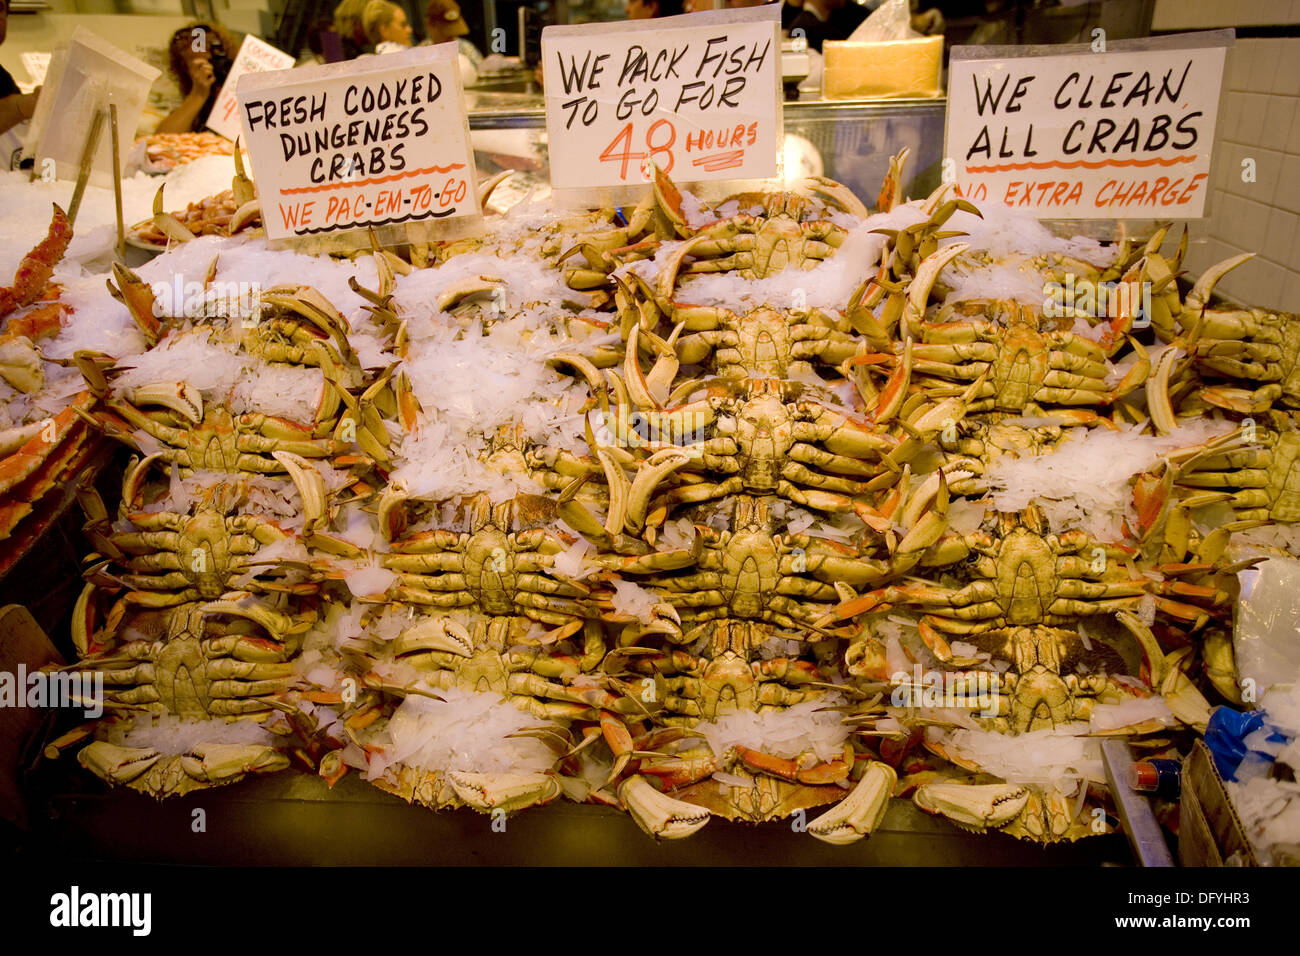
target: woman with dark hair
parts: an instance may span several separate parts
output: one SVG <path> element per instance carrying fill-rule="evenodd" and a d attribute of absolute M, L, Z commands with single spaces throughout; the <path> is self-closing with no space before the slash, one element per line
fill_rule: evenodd
<path fill-rule="evenodd" d="M 4 133 L 13 127 L 30 120 L 35 110 L 38 93 L 22 94 L 17 84 L 3 66 L 0 66 L 0 133 Z M 0 43 L 4 42 L 7 32 L 8 0 L 0 0 Z M 0 157 L 0 169 L 8 169 L 8 156 Z"/>
<path fill-rule="evenodd" d="M 22 149 L 22 137 L 20 133 L 26 130 L 25 124 L 31 119 L 35 112 L 39 90 L 24 95 L 17 84 L 4 67 L 0 65 L 0 171 L 16 168 Z M 0 0 L 0 45 L 4 42 L 7 32 L 8 0 Z"/>
<path fill-rule="evenodd" d="M 158 125 L 157 133 L 173 133 L 194 132 L 202 130 L 213 103 L 232 66 L 235 44 L 222 28 L 212 24 L 199 23 L 174 32 L 169 45 L 170 68 L 184 98 L 181 104 Z"/>

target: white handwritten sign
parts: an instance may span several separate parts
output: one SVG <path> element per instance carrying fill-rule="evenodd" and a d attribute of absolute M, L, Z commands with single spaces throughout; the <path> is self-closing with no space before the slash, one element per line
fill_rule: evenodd
<path fill-rule="evenodd" d="M 1112 43 L 1109 52 L 1072 52 L 1066 55 L 989 55 L 988 48 L 954 47 L 950 63 L 945 172 L 964 197 L 1014 206 L 1049 219 L 1196 218 L 1203 215 L 1225 55 L 1224 31 L 1139 41 L 1146 49 L 1122 49 L 1128 44 Z"/>
<path fill-rule="evenodd" d="M 237 99 L 235 93 L 238 78 L 246 73 L 288 69 L 294 66 L 295 58 L 250 34 L 245 36 L 224 83 L 205 122 L 207 127 L 220 135 L 232 140 L 237 138 L 240 128 Z"/>
<path fill-rule="evenodd" d="M 53 160 L 56 179 L 77 180 L 95 114 L 100 111 L 107 118 L 110 105 L 116 105 L 118 127 L 128 138 L 136 128 L 151 86 L 160 72 L 84 27 L 77 25 L 67 45 L 57 46 L 52 55 L 41 93 L 24 142 L 24 155 L 34 157 L 36 170 L 44 176 L 47 160 Z M 89 181 L 91 185 L 112 189 L 116 174 L 112 158 L 111 135 L 100 136 Z"/>
<path fill-rule="evenodd" d="M 406 239 L 428 237 L 410 225 L 478 215 L 478 200 L 457 59 L 457 45 L 453 42 L 342 63 L 277 72 L 245 74 L 238 83 L 239 116 L 254 170 L 267 236 L 276 240 L 375 227 L 403 226 Z"/>
<path fill-rule="evenodd" d="M 779 56 L 778 5 L 739 10 L 706 12 L 652 20 L 545 28 L 542 41 L 551 178 L 556 190 L 639 185 L 647 182 L 650 161 L 679 182 L 775 177 L 782 132 Z"/>

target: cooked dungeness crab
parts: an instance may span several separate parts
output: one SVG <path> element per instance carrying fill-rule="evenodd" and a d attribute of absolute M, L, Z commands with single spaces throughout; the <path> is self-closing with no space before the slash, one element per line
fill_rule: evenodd
<path fill-rule="evenodd" d="M 874 760 L 861 767 L 847 741 L 832 755 L 821 756 L 811 751 L 781 754 L 736 744 L 717 754 L 710 746 L 692 746 L 652 758 L 644 754 L 686 739 L 680 730 L 652 731 L 630 742 L 634 755 L 618 794 L 642 829 L 660 839 L 679 839 L 698 831 L 714 815 L 753 822 L 777 819 L 831 803 L 837 805 L 806 825 L 808 833 L 827 842 L 847 845 L 869 835 L 882 818 L 896 779 L 893 769 Z M 712 621 L 686 638 L 693 641 L 703 633 L 707 645 L 699 657 L 680 650 L 637 654 L 633 648 L 612 652 L 649 680 L 663 680 L 667 689 L 662 720 L 698 730 L 701 722 L 740 713 L 780 712 L 821 699 L 830 685 L 812 662 L 784 657 L 759 659 L 759 646 L 773 635 L 765 624 L 738 620 Z"/>

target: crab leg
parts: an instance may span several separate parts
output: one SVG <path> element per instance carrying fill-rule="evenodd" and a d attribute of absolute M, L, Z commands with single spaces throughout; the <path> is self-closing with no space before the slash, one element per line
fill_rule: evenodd
<path fill-rule="evenodd" d="M 53 215 L 45 238 L 32 249 L 22 260 L 15 274 L 13 287 L 0 289 L 0 320 L 20 307 L 32 304 L 45 288 L 55 266 L 63 256 L 73 236 L 72 229 L 66 215 L 60 207 L 53 205 Z"/>

